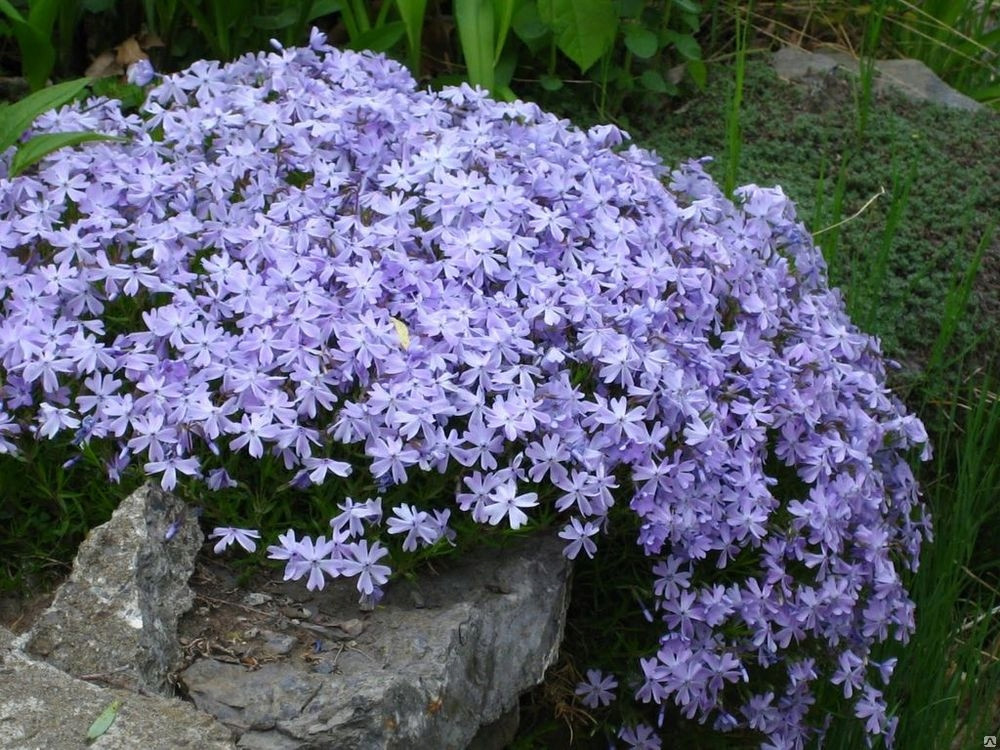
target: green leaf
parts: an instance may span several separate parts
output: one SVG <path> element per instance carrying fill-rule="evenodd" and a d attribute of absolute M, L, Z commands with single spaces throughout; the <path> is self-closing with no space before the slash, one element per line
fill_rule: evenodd
<path fill-rule="evenodd" d="M 427 0 L 396 0 L 396 6 L 405 26 L 408 46 L 411 72 L 415 76 L 419 75 L 421 55 L 422 34 Z"/>
<path fill-rule="evenodd" d="M 635 24 L 631 24 L 625 28 L 625 45 L 635 56 L 643 59 L 647 59 L 653 56 L 659 48 L 659 41 L 656 34 L 642 26 Z"/>
<path fill-rule="evenodd" d="M 495 68 L 505 47 L 507 36 L 511 26 L 515 1 L 513 0 L 495 0 L 494 6 L 497 16 L 496 21 L 499 26 L 495 48 L 494 62 L 493 63 Z"/>
<path fill-rule="evenodd" d="M 540 0 L 538 5 L 540 17 L 553 29 L 559 49 L 583 71 L 587 70 L 612 47 L 617 32 L 618 18 L 611 0 Z"/>
<path fill-rule="evenodd" d="M 508 86 L 498 86 L 495 95 L 498 99 L 507 102 L 513 102 L 518 98 L 514 91 Z"/>
<path fill-rule="evenodd" d="M 619 0 L 618 5 L 618 12 L 620 17 L 627 18 L 638 18 L 643 10 L 644 0 Z"/>
<path fill-rule="evenodd" d="M 651 69 L 647 69 L 641 74 L 640 81 L 645 89 L 658 93 L 671 93 L 671 87 L 659 72 Z"/>
<path fill-rule="evenodd" d="M 560 90 L 563 86 L 563 80 L 559 77 L 547 74 L 542 74 L 539 79 L 539 82 L 543 89 L 550 91 L 555 91 Z"/>
<path fill-rule="evenodd" d="M 468 83 L 492 90 L 494 84 L 494 66 L 495 52 L 494 47 L 495 34 L 494 14 L 491 0 L 454 0 L 454 10 L 462 49 L 468 71 Z"/>
<path fill-rule="evenodd" d="M 1000 99 L 1000 83 L 993 85 L 988 85 L 976 88 L 968 92 L 969 96 L 981 102 L 987 102 Z"/>
<path fill-rule="evenodd" d="M 10 173 L 11 178 L 21 174 L 24 170 L 33 165 L 52 152 L 64 147 L 76 145 L 90 141 L 115 141 L 124 142 L 124 138 L 93 132 L 68 132 L 44 134 L 34 137 L 22 145 L 15 154 L 11 164 Z"/>
<path fill-rule="evenodd" d="M 8 0 L 0 0 L 0 11 L 9 18 L 12 31 L 17 41 L 20 52 L 22 71 L 27 79 L 32 90 L 38 90 L 43 87 L 55 63 L 55 51 L 50 39 L 51 27 L 48 32 L 33 26 Z"/>
<path fill-rule="evenodd" d="M 86 738 L 88 744 L 93 742 L 105 733 L 111 726 L 114 722 L 123 703 L 121 699 L 114 699 L 95 720 L 90 727 L 87 733 Z"/>
<path fill-rule="evenodd" d="M 27 21 L 31 27 L 43 37 L 47 39 L 51 38 L 52 31 L 56 17 L 62 4 L 62 0 L 32 0 Z"/>
<path fill-rule="evenodd" d="M 700 90 L 704 90 L 707 83 L 707 68 L 704 62 L 700 60 L 689 60 L 686 64 L 686 68 L 693 81 Z"/>
<path fill-rule="evenodd" d="M 253 23 L 256 28 L 270 31 L 286 29 L 297 22 L 300 14 L 298 7 L 290 6 L 280 13 L 273 15 L 258 15 L 253 17 Z"/>
<path fill-rule="evenodd" d="M 680 17 L 683 23 L 692 33 L 696 33 L 700 29 L 701 23 L 699 16 L 697 14 L 689 13 L 682 13 Z"/>
<path fill-rule="evenodd" d="M 543 38 L 550 30 L 539 16 L 537 4 L 532 0 L 528 0 L 516 12 L 512 20 L 512 28 L 522 41 L 529 42 Z"/>
<path fill-rule="evenodd" d="M 351 42 L 350 48 L 356 50 L 366 49 L 376 52 L 384 52 L 396 45 L 405 34 L 405 24 L 401 21 L 395 21 L 379 27 L 373 27 L 366 31 L 360 33 L 357 39 Z"/>
<path fill-rule="evenodd" d="M 688 0 L 672 0 L 672 6 L 685 12 L 696 14 L 701 13 L 702 9 L 699 3 Z"/>
<path fill-rule="evenodd" d="M 672 31 L 668 31 L 665 36 L 671 42 L 672 42 L 681 56 L 689 60 L 702 60 L 701 48 L 696 39 L 691 34 L 682 34 Z"/>
<path fill-rule="evenodd" d="M 509 87 L 516 70 L 519 56 L 516 48 L 512 45 L 507 45 L 500 58 L 494 66 L 494 80 L 495 94 L 499 93 L 502 88 Z"/>
<path fill-rule="evenodd" d="M 98 14 L 106 12 L 115 6 L 115 0 L 84 0 L 81 4 L 84 11 L 91 13 Z"/>
<path fill-rule="evenodd" d="M 40 114 L 59 107 L 74 99 L 90 82 L 90 78 L 80 78 L 42 89 L 10 105 L 0 112 L 0 153 L 16 142 Z"/>
<path fill-rule="evenodd" d="M 18 22 L 26 23 L 26 20 L 17 9 L 6 0 L 0 0 L 0 11 L 13 21 Z"/>

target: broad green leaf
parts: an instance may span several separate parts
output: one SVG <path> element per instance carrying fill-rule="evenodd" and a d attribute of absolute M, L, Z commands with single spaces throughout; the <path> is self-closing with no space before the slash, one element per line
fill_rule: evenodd
<path fill-rule="evenodd" d="M 686 64 L 686 68 L 693 81 L 700 90 L 704 90 L 707 83 L 707 68 L 705 64 L 701 59 L 696 60 L 688 60 Z"/>
<path fill-rule="evenodd" d="M 644 0 L 621 0 L 618 4 L 618 10 L 620 17 L 627 18 L 638 18 L 642 11 L 644 4 Z"/>
<path fill-rule="evenodd" d="M 659 93 L 666 93 L 670 92 L 670 88 L 667 82 L 659 72 L 651 69 L 648 69 L 641 74 L 640 81 L 647 90 Z"/>
<path fill-rule="evenodd" d="M 681 34 L 669 30 L 665 36 L 671 42 L 672 42 L 682 57 L 688 60 L 702 60 L 701 48 L 696 39 L 691 34 Z"/>
<path fill-rule="evenodd" d="M 384 52 L 392 48 L 405 35 L 405 27 L 402 21 L 397 21 L 380 26 L 372 27 L 367 31 L 361 32 L 357 38 L 349 45 L 351 49 L 360 50 L 370 50 L 376 52 Z"/>
<path fill-rule="evenodd" d="M 316 19 L 342 10 L 342 3 L 338 0 L 325 0 L 318 2 L 314 1 L 297 7 L 294 5 L 290 5 L 280 12 L 274 14 L 254 16 L 252 20 L 253 26 L 258 29 L 272 31 L 292 31 L 297 33 L 302 30 L 302 26 Z"/>
<path fill-rule="evenodd" d="M 495 96 L 500 100 L 507 102 L 514 102 L 518 98 L 514 91 L 508 86 L 497 86 Z"/>
<path fill-rule="evenodd" d="M 409 331 L 404 322 L 394 317 L 390 317 L 393 323 L 401 345 L 404 350 L 409 349 L 410 345 L 410 338 Z"/>
<path fill-rule="evenodd" d="M 0 153 L 16 142 L 40 114 L 59 107 L 74 99 L 90 82 L 90 78 L 80 78 L 42 89 L 10 105 L 0 112 Z"/>
<path fill-rule="evenodd" d="M 543 89 L 550 91 L 555 91 L 560 90 L 563 86 L 563 80 L 559 77 L 547 74 L 544 74 L 539 77 L 539 82 Z"/>
<path fill-rule="evenodd" d="M 87 733 L 86 738 L 88 744 L 93 742 L 108 731 L 108 730 L 114 722 L 123 703 L 121 699 L 114 699 L 95 720 L 90 727 Z"/>
<path fill-rule="evenodd" d="M 507 36 L 511 26 L 515 2 L 514 0 L 495 0 L 494 6 L 497 14 L 496 22 L 499 26 L 495 48 L 494 63 L 494 69 L 498 63 L 506 43 Z"/>
<path fill-rule="evenodd" d="M 700 29 L 701 23 L 699 16 L 697 14 L 689 13 L 682 13 L 680 17 L 682 22 L 692 33 L 696 33 Z"/>
<path fill-rule="evenodd" d="M 543 38 L 550 31 L 539 15 L 537 5 L 533 0 L 528 0 L 516 12 L 512 20 L 512 28 L 520 39 L 525 42 L 529 42 Z"/>
<path fill-rule="evenodd" d="M 652 31 L 638 24 L 631 24 L 625 27 L 625 45 L 635 56 L 643 59 L 647 59 L 655 55 L 659 47 L 659 41 L 657 35 Z"/>
<path fill-rule="evenodd" d="M 213 26 L 208 17 L 202 10 L 198 2 L 194 0 L 181 0 L 182 4 L 189 14 L 194 22 L 195 26 L 201 34 L 204 39 L 212 48 L 213 53 L 219 57 L 225 57 L 214 32 Z"/>
<path fill-rule="evenodd" d="M 309 21 L 338 12 L 342 9 L 342 2 L 339 0 L 320 0 L 313 3 L 309 17 Z"/>
<path fill-rule="evenodd" d="M 1000 99 L 1000 84 L 988 85 L 973 89 L 967 94 L 971 97 L 981 102 L 989 102 L 995 100 Z"/>
<path fill-rule="evenodd" d="M 538 8 L 541 18 L 553 29 L 559 49 L 583 71 L 587 70 L 612 47 L 617 32 L 618 18 L 611 0 L 539 0 Z"/>
<path fill-rule="evenodd" d="M 20 12 L 7 0 L 0 0 L 0 11 L 13 21 L 26 23 L 26 20 Z"/>
<path fill-rule="evenodd" d="M 33 91 L 41 90 L 45 85 L 55 65 L 56 54 L 49 37 L 43 36 L 40 32 L 29 25 L 12 22 L 14 32 L 21 53 L 23 73 Z"/>
<path fill-rule="evenodd" d="M 115 141 L 124 142 L 124 138 L 93 132 L 66 132 L 43 134 L 35 137 L 25 143 L 17 150 L 11 163 L 10 176 L 16 176 L 54 151 L 62 148 L 79 144 L 90 141 Z"/>
<path fill-rule="evenodd" d="M 286 29 L 294 24 L 298 21 L 300 13 L 299 9 L 293 6 L 289 6 L 279 13 L 274 15 L 258 15 L 253 17 L 253 23 L 256 28 L 270 31 Z"/>
<path fill-rule="evenodd" d="M 91 13 L 98 14 L 106 12 L 115 6 L 115 0 L 83 0 L 82 5 L 83 10 Z M 148 14 L 145 18 L 149 18 Z"/>
<path fill-rule="evenodd" d="M 32 90 L 38 90 L 43 87 L 55 63 L 55 51 L 50 39 L 51 29 L 46 33 L 35 27 L 7 0 L 0 0 L 0 12 L 7 16 L 21 54 L 22 70 Z"/>
<path fill-rule="evenodd" d="M 500 96 L 499 92 L 503 89 L 508 88 L 512 80 L 517 67 L 518 59 L 518 52 L 514 45 L 508 45 L 498 61 L 494 66 L 494 94 Z"/>
<path fill-rule="evenodd" d="M 672 6 L 688 13 L 699 14 L 702 10 L 700 4 L 691 0 L 671 0 Z"/>
<path fill-rule="evenodd" d="M 64 0 L 32 0 L 27 21 L 41 36 L 47 39 L 51 37 L 53 27 L 60 8 Z"/>
<path fill-rule="evenodd" d="M 468 82 L 492 91 L 494 84 L 494 68 L 493 61 L 495 57 L 494 42 L 496 38 L 492 0 L 454 0 L 453 6 L 463 53 L 468 71 Z"/>
<path fill-rule="evenodd" d="M 419 74 L 422 46 L 422 34 L 427 0 L 396 0 L 396 5 L 405 27 L 409 52 L 411 72 L 416 78 Z"/>

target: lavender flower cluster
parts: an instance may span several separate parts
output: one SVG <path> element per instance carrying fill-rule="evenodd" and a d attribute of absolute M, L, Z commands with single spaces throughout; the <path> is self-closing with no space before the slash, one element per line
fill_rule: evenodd
<path fill-rule="evenodd" d="M 0 181 L 0 453 L 26 438 L 104 439 L 117 446 L 110 477 L 135 462 L 169 489 L 185 474 L 218 489 L 233 481 L 214 461 L 219 454 L 276 455 L 302 485 L 367 469 L 382 483 L 404 483 L 415 472 L 459 470 L 462 483 L 452 508 L 484 523 L 518 528 L 544 503 L 563 516 L 567 556 L 592 555 L 613 504 L 626 502 L 642 523 L 638 541 L 650 559 L 652 615 L 663 622 L 663 638 L 641 665 L 638 700 L 679 706 L 685 715 L 727 730 L 746 726 L 762 733 L 771 748 L 800 747 L 818 725 L 810 710 L 818 680 L 839 685 L 870 733 L 891 736 L 894 725 L 874 676 L 887 680 L 892 665 L 872 662 L 872 645 L 913 631 L 914 608 L 900 580 L 902 568 L 914 569 L 929 526 L 906 456 L 927 444 L 923 427 L 888 391 L 878 344 L 851 325 L 839 295 L 827 287 L 823 261 L 781 190 L 745 187 L 729 202 L 696 161 L 671 172 L 612 125 L 583 132 L 528 103 L 498 103 L 468 86 L 419 92 L 405 69 L 383 57 L 336 51 L 316 32 L 307 47 L 241 58 L 227 65 L 201 61 L 152 88 L 142 115 L 125 115 L 113 101 L 94 100 L 42 116 L 35 131 L 96 130 L 128 139 L 57 152 L 29 174 Z M 270 552 L 313 588 L 335 575 L 356 575 L 362 595 L 377 597 L 390 572 L 377 538 L 381 503 L 346 501 L 327 538 L 298 538 L 291 529 Z M 449 511 L 400 506 L 387 525 L 411 550 L 448 536 Z M 224 528 L 218 544 L 254 545 L 254 533 Z M 630 744 L 655 741 L 653 729 L 642 725 L 621 733 Z M 610 701 L 612 683 L 595 676 L 592 702 Z M 344 459 L 351 443 L 364 450 L 366 466 Z M 123 302 L 142 312 L 122 321 Z"/>

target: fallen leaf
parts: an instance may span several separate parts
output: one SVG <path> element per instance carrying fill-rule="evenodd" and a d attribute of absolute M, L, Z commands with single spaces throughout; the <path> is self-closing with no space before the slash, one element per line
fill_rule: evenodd
<path fill-rule="evenodd" d="M 116 61 L 124 67 L 126 67 L 140 60 L 148 59 L 148 57 L 141 47 L 137 40 L 134 36 L 127 39 L 116 48 Z"/>
<path fill-rule="evenodd" d="M 401 344 L 404 350 L 409 348 L 410 344 L 410 335 L 407 326 L 400 320 L 394 317 L 391 318 L 394 325 Z"/>
<path fill-rule="evenodd" d="M 115 699 L 110 703 L 91 725 L 86 736 L 87 744 L 92 743 L 106 732 L 114 722 L 123 703 L 122 699 Z"/>
<path fill-rule="evenodd" d="M 121 65 L 116 62 L 115 53 L 110 50 L 106 50 L 97 56 L 86 70 L 84 76 L 92 78 L 101 78 L 109 76 L 122 74 L 124 70 Z"/>

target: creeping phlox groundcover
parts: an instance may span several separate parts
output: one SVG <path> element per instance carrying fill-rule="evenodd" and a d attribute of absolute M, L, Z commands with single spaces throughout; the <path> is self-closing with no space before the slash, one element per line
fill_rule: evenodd
<path fill-rule="evenodd" d="M 724 729 L 760 730 L 768 747 L 800 747 L 823 723 L 810 710 L 818 680 L 839 686 L 871 734 L 893 734 L 881 691 L 893 665 L 870 660 L 872 645 L 911 633 L 915 615 L 899 574 L 914 567 L 929 526 L 906 456 L 927 446 L 923 425 L 886 391 L 878 343 L 851 326 L 839 295 L 827 287 L 822 259 L 780 189 L 742 188 L 731 203 L 695 161 L 672 173 L 613 126 L 581 131 L 528 103 L 500 104 L 468 86 L 422 93 L 402 67 L 382 57 L 336 51 L 316 32 L 308 47 L 246 57 L 225 66 L 202 61 L 153 88 L 141 116 L 125 116 L 115 101 L 93 100 L 41 117 L 35 131 L 96 130 L 128 139 L 57 152 L 29 174 L 0 182 L 0 364 L 0 451 L 30 437 L 110 441 L 117 446 L 109 475 L 137 463 L 169 489 L 185 474 L 217 488 L 232 484 L 219 456 L 276 454 L 299 486 L 369 470 L 382 487 L 406 482 L 415 472 L 456 471 L 461 489 L 447 508 L 402 505 L 383 512 L 380 498 L 345 499 L 326 539 L 283 534 L 270 556 L 287 561 L 286 575 L 320 588 L 329 576 L 356 576 L 362 596 L 376 602 L 388 577 L 386 532 L 412 550 L 448 537 L 451 513 L 517 529 L 543 506 L 562 515 L 567 556 L 593 555 L 611 505 L 625 502 L 641 521 L 638 543 L 649 557 L 651 608 L 664 633 L 641 661 L 637 700 L 678 705 L 685 715 Z M 618 682 L 593 670 L 579 692 L 590 706 L 608 703 Z M 619 737 L 632 747 L 659 747 L 654 727 L 624 727 Z M 217 529 L 218 549 L 234 542 L 253 549 L 256 531 Z M 140 310 L 129 323 L 105 318 L 127 297 Z M 351 443 L 365 461 L 343 460 Z"/>

